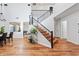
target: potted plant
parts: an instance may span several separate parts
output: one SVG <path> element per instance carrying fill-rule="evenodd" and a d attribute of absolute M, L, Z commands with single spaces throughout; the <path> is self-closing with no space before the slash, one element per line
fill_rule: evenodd
<path fill-rule="evenodd" d="M 37 30 L 33 25 L 30 30 L 33 43 L 37 42 Z"/>
<path fill-rule="evenodd" d="M 36 28 L 32 28 L 31 31 L 31 33 L 35 34 L 37 31 L 37 29 Z"/>
<path fill-rule="evenodd" d="M 4 27 L 3 25 L 0 29 L 0 34 L 4 33 Z"/>

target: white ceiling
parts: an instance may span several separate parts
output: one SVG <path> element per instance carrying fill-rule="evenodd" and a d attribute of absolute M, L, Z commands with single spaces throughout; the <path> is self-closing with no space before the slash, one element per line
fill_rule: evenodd
<path fill-rule="evenodd" d="M 56 3 L 34 3 L 37 5 L 47 6 L 50 5 L 54 5 Z M 33 3 L 32 5 L 34 6 Z"/>
<path fill-rule="evenodd" d="M 53 6 L 51 7 L 53 7 L 55 3 L 36 3 L 36 5 L 33 5 L 32 3 L 32 10 L 49 10 L 49 7 Z"/>
<path fill-rule="evenodd" d="M 74 5 L 70 8 L 66 10 L 60 14 L 55 17 L 55 19 L 60 19 L 73 13 L 79 11 L 79 3 L 78 3 Z"/>
<path fill-rule="evenodd" d="M 23 21 L 21 20 L 29 21 L 29 16 L 31 13 L 31 7 L 27 5 L 29 4 L 26 3 L 7 3 L 8 6 L 4 7 L 4 10 L 3 11 L 6 17 L 6 19 L 11 20 L 13 21 L 14 19 L 19 20 Z"/>

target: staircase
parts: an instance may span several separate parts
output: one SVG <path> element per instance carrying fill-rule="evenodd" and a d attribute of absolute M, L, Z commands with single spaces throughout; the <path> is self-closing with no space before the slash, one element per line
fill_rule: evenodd
<path fill-rule="evenodd" d="M 50 34 L 46 31 L 40 27 L 37 28 L 47 40 L 51 42 L 51 34 Z M 53 37 L 53 41 L 52 39 L 53 45 L 57 43 L 58 41 L 59 40 L 55 37 Z"/>
<path fill-rule="evenodd" d="M 32 21 L 32 25 L 33 25 L 37 28 L 40 33 L 42 33 L 42 34 L 51 44 L 51 48 L 53 48 L 56 43 L 57 43 L 58 39 L 55 39 L 57 38 L 53 36 L 53 31 L 51 31 L 48 29 L 37 20 L 36 19 L 32 17 L 31 19 L 32 19 L 31 23 Z"/>
<path fill-rule="evenodd" d="M 48 10 L 47 12 L 42 15 L 37 19 L 34 18 L 33 15 L 31 15 L 29 16 L 30 20 L 30 22 L 29 23 L 33 25 L 37 28 L 40 33 L 42 33 L 42 34 L 47 40 L 48 41 L 50 42 L 51 46 L 51 48 L 53 48 L 55 44 L 56 44 L 58 40 L 57 41 L 56 37 L 53 36 L 53 31 L 51 31 L 48 29 L 42 24 L 41 25 L 41 21 L 48 17 L 49 17 L 48 14 L 51 10 L 51 12 L 52 12 L 51 8 L 49 12 Z M 50 14 L 51 16 L 51 13 Z M 46 14 L 47 14 L 47 15 L 46 16 Z"/>

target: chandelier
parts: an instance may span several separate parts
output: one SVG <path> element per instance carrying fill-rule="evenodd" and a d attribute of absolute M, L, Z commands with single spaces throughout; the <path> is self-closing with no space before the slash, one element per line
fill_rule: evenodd
<path fill-rule="evenodd" d="M 2 4 L 1 2 L 0 7 L 1 7 L 0 14 L 0 21 L 6 21 L 4 11 L 3 13 L 4 9 L 3 11 L 4 8 L 3 7 L 8 5 L 6 4 Z"/>

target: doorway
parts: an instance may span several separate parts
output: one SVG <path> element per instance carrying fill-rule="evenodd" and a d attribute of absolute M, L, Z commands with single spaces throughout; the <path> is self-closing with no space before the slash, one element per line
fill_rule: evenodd
<path fill-rule="evenodd" d="M 63 20 L 62 22 L 61 20 L 61 37 L 67 39 L 67 20 Z"/>

